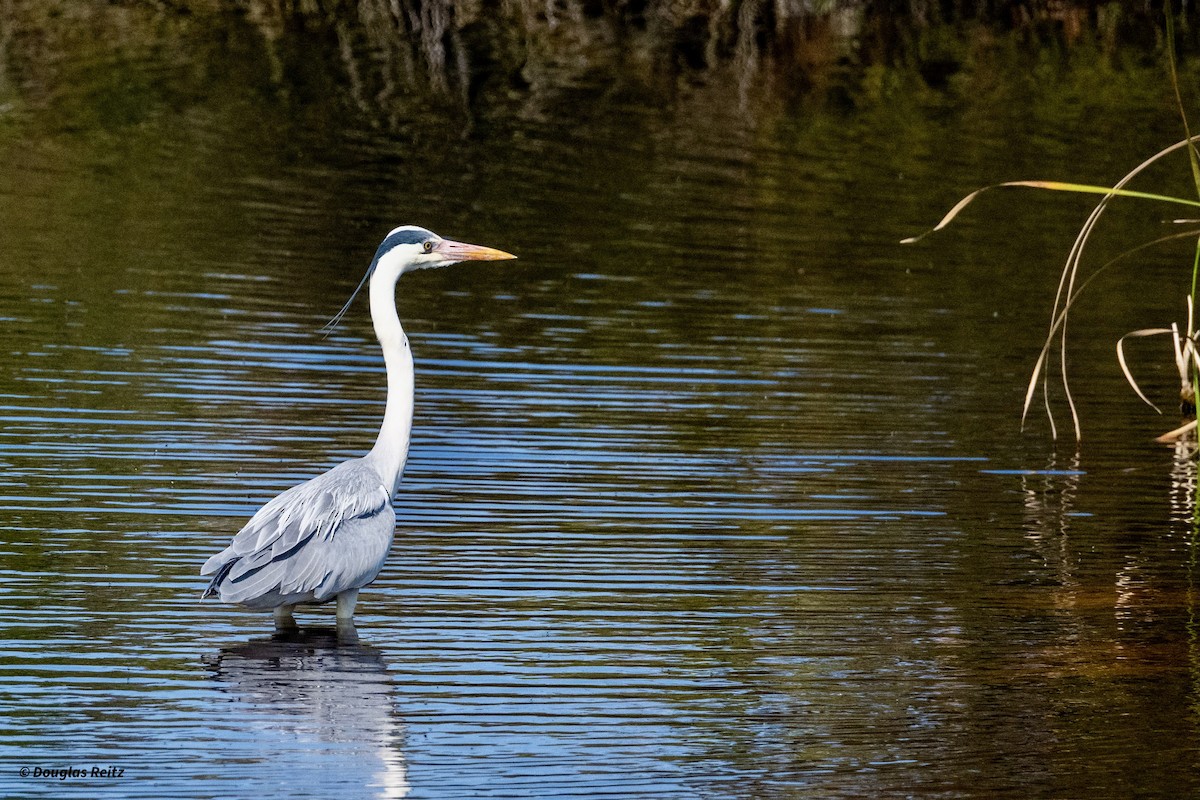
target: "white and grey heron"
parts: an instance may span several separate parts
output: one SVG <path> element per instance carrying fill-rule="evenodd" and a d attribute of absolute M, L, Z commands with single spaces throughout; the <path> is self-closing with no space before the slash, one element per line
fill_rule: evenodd
<path fill-rule="evenodd" d="M 286 490 L 258 510 L 224 550 L 205 561 L 200 574 L 213 576 L 201 598 L 217 595 L 222 601 L 273 612 L 278 628 L 296 627 L 293 612 L 296 605 L 320 604 L 336 599 L 338 624 L 350 623 L 360 590 L 377 577 L 388 555 L 396 523 L 392 500 L 398 488 L 409 449 L 414 397 L 414 365 L 408 342 L 396 312 L 395 287 L 400 276 L 416 269 L 440 267 L 466 261 L 491 261 L 517 258 L 500 250 L 448 240 L 417 226 L 400 226 L 391 231 L 380 244 L 365 276 L 334 320 L 339 320 L 368 279 L 372 323 L 384 355 L 387 377 L 387 399 L 381 428 L 375 446 L 363 457 L 349 460 L 310 480 Z"/>

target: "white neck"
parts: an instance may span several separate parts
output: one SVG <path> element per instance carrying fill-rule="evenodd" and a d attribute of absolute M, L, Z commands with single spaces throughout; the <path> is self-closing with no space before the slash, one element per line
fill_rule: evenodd
<path fill-rule="evenodd" d="M 379 473 L 385 485 L 394 495 L 402 475 L 409 447 L 414 403 L 414 365 L 408 342 L 396 312 L 395 297 L 395 277 L 386 275 L 383 270 L 376 270 L 370 281 L 370 306 L 375 332 L 382 349 L 386 366 L 388 389 L 384 417 L 378 438 L 367 458 Z"/>

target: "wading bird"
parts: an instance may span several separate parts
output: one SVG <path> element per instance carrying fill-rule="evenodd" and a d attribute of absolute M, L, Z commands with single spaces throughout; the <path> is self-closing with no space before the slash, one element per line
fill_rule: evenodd
<path fill-rule="evenodd" d="M 236 535 L 229 546 L 206 561 L 200 574 L 213 576 L 201 599 L 217 594 L 222 601 L 260 610 L 273 610 L 277 628 L 295 628 L 293 610 L 297 605 L 318 604 L 336 599 L 338 624 L 350 623 L 360 589 L 372 582 L 381 570 L 393 538 L 396 521 L 392 501 L 400 481 L 409 448 L 414 396 L 413 358 L 395 308 L 395 286 L 400 276 L 416 269 L 441 267 L 461 262 L 505 260 L 517 257 L 496 249 L 446 240 L 423 228 L 405 225 L 392 230 L 379 246 L 368 271 L 349 299 L 330 324 L 337 324 L 368 279 L 372 323 L 384 355 L 387 377 L 387 402 L 377 442 L 367 456 L 347 461 L 308 481 L 288 489 L 263 506 Z"/>

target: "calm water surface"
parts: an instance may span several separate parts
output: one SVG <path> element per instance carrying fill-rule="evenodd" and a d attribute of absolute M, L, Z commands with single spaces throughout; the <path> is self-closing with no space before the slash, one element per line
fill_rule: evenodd
<path fill-rule="evenodd" d="M 1200 792 L 1192 464 L 1149 440 L 1167 427 L 1124 388 L 1111 349 L 1121 332 L 1181 318 L 1187 251 L 1163 252 L 1099 285 L 1078 321 L 1071 358 L 1086 440 L 1055 446 L 1041 417 L 1020 434 L 1018 413 L 1064 252 L 1087 207 L 1070 199 L 1017 195 L 987 199 L 955 229 L 914 249 L 896 246 L 976 185 L 1023 176 L 1109 181 L 1177 135 L 1159 86 L 1089 101 L 1039 94 L 1038 114 L 961 94 L 756 114 L 724 87 L 573 80 L 536 99 L 500 92 L 471 101 L 412 91 L 389 113 L 329 97 L 339 78 L 272 76 L 271 42 L 243 19 L 207 28 L 167 17 L 147 45 L 104 34 L 51 58 L 12 39 L 0 80 L 0 555 L 0 720 L 0 794 L 7 796 L 458 798 L 497 797 L 1182 797 Z M 408 275 L 397 292 L 417 361 L 417 414 L 391 561 L 360 602 L 357 643 L 331 637 L 329 608 L 303 615 L 304 635 L 273 639 L 269 617 L 199 600 L 199 567 L 273 494 L 371 446 L 382 411 L 385 378 L 363 301 L 328 339 L 318 330 L 348 296 L 384 232 L 406 222 L 519 253 L 519 262 Z M 1147 347 L 1139 370 L 1169 406 L 1170 366 Z M 1116 239 L 1158 221 L 1135 213 L 1113 218 Z M 20 768 L 83 768 L 86 778 L 21 777 Z"/>

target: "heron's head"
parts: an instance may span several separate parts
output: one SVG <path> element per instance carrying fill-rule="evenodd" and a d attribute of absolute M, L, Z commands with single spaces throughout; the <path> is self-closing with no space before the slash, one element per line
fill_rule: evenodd
<path fill-rule="evenodd" d="M 360 289 L 375 276 L 391 281 L 392 286 L 401 275 L 417 269 L 442 267 L 466 261 L 490 261 L 516 259 L 514 255 L 492 248 L 445 239 L 426 229 L 415 226 L 402 226 L 394 229 L 388 234 L 378 248 L 368 270 L 344 306 L 325 327 L 327 334 L 334 328 L 349 308 Z"/>
<path fill-rule="evenodd" d="M 402 226 L 392 230 L 385 238 L 377 250 L 372 265 L 372 271 L 396 277 L 417 269 L 442 267 L 466 261 L 490 261 L 516 259 L 514 255 L 492 248 L 444 239 L 431 231 L 415 226 Z"/>

